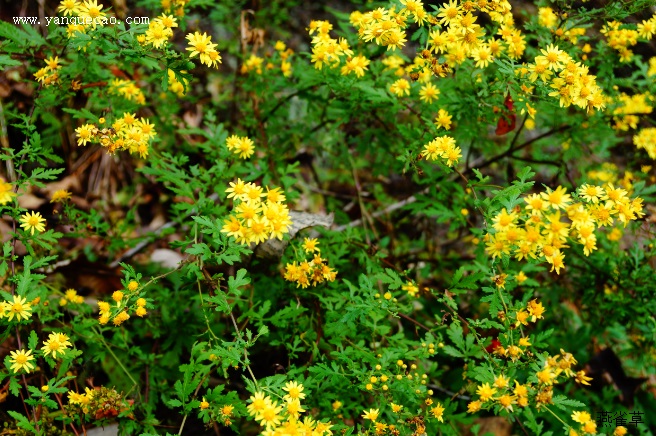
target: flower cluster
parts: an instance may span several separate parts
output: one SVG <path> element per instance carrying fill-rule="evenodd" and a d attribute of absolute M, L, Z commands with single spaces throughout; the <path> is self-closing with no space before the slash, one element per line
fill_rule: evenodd
<path fill-rule="evenodd" d="M 418 286 L 414 283 L 410 281 L 409 280 L 406 284 L 402 285 L 401 290 L 406 291 L 409 296 L 414 298 L 415 297 L 416 297 L 419 291 L 419 290 Z"/>
<path fill-rule="evenodd" d="M 614 225 L 616 219 L 626 226 L 628 222 L 644 216 L 641 197 L 630 199 L 626 190 L 609 183 L 603 186 L 584 184 L 578 190 L 579 202 L 575 202 L 565 188 L 560 186 L 556 189 L 530 195 L 525 198 L 525 208 L 518 207 L 511 211 L 504 209 L 494 217 L 492 226 L 495 232 L 486 234 L 486 251 L 494 257 L 512 254 L 517 260 L 530 259 L 546 260 L 558 274 L 564 266 L 564 254 L 562 249 L 568 247 L 567 240 L 574 240 L 583 246 L 583 252 L 587 256 L 596 249 L 597 238 L 594 232 L 601 227 Z M 569 222 L 561 220 L 568 217 Z"/>
<path fill-rule="evenodd" d="M 65 16 L 70 16 L 71 18 L 67 28 L 67 33 L 69 38 L 73 36 L 76 32 L 85 33 L 88 28 L 94 29 L 98 26 L 103 26 L 103 21 L 105 21 L 106 14 L 102 11 L 104 7 L 95 0 L 87 0 L 83 2 L 79 2 L 76 0 L 62 0 L 57 10 Z"/>
<path fill-rule="evenodd" d="M 131 154 L 138 153 L 143 159 L 149 154 L 149 143 L 157 134 L 153 125 L 147 119 L 143 118 L 139 119 L 133 114 L 127 112 L 121 117 L 116 119 L 110 128 L 105 128 L 99 129 L 95 124 L 84 124 L 76 129 L 77 139 L 78 146 L 86 146 L 88 142 L 97 143 L 104 147 L 112 154 L 119 150 L 128 150 Z M 105 118 L 101 118 L 98 123 L 105 124 Z"/>
<path fill-rule="evenodd" d="M 498 356 L 509 359 L 514 362 L 518 361 L 522 355 L 526 352 L 527 348 L 532 345 L 529 337 L 523 336 L 518 339 L 516 346 L 514 343 L 504 347 L 498 339 L 493 340 L 487 350 Z M 522 326 L 528 326 L 529 321 L 534 323 L 543 318 L 545 310 L 541 302 L 534 299 L 528 302 L 526 308 L 521 308 L 515 311 L 514 316 L 515 322 L 514 324 L 515 328 Z M 518 276 L 518 282 L 522 279 Z"/>
<path fill-rule="evenodd" d="M 651 159 L 656 160 L 656 128 L 645 128 L 640 130 L 637 135 L 633 136 L 633 142 L 635 146 L 639 149 L 644 149 L 648 154 Z"/>
<path fill-rule="evenodd" d="M 387 50 L 394 50 L 402 48 L 407 41 L 407 36 L 405 30 L 408 25 L 407 20 L 411 14 L 416 23 L 423 25 L 428 15 L 420 1 L 410 0 L 402 2 L 405 7 L 397 14 L 394 7 L 388 9 L 384 8 L 380 8 L 364 13 L 357 11 L 353 12 L 350 17 L 351 24 L 357 29 L 359 38 L 366 42 L 374 41 L 378 45 L 387 47 Z M 409 2 L 410 9 L 407 8 Z"/>
<path fill-rule="evenodd" d="M 620 62 L 629 62 L 633 57 L 633 52 L 630 48 L 638 43 L 638 38 L 642 38 L 646 41 L 650 41 L 656 32 L 656 13 L 648 20 L 644 20 L 637 25 L 637 29 L 623 27 L 622 23 L 616 21 L 612 21 L 606 24 L 600 32 L 607 38 L 608 46 L 617 51 L 620 57 Z"/>
<path fill-rule="evenodd" d="M 211 42 L 211 37 L 205 33 L 202 34 L 197 31 L 195 33 L 191 33 L 186 36 L 186 38 L 189 42 L 187 49 L 190 53 L 190 58 L 198 55 L 202 64 L 205 64 L 210 67 L 218 68 L 218 65 L 221 63 L 222 59 L 219 53 L 215 48 L 216 44 Z"/>
<path fill-rule="evenodd" d="M 0 177 L 0 205 L 3 205 L 11 201 L 17 194 L 13 191 L 13 185 L 5 181 L 4 178 Z"/>
<path fill-rule="evenodd" d="M 585 35 L 586 29 L 583 27 L 573 27 L 566 29 L 562 27 L 558 28 L 559 21 L 558 16 L 551 7 L 540 7 L 538 10 L 538 24 L 551 30 L 555 36 L 569 41 L 573 44 L 576 44 L 579 36 Z"/>
<path fill-rule="evenodd" d="M 477 386 L 476 393 L 479 398 L 468 403 L 468 413 L 476 413 L 483 408 L 491 409 L 495 406 L 500 406 L 511 413 L 515 405 L 521 408 L 526 407 L 533 401 L 538 409 L 553 403 L 553 385 L 567 379 L 573 378 L 577 383 L 589 384 L 590 377 L 586 377 L 583 370 L 576 372 L 571 368 L 578 363 L 573 355 L 561 349 L 559 354 L 555 356 L 547 356 L 541 368 L 534 368 L 534 372 L 525 384 L 521 384 L 518 380 L 512 380 L 503 375 L 495 376 L 492 385 L 488 381 Z"/>
<path fill-rule="evenodd" d="M 7 318 L 7 321 L 12 321 L 15 317 L 17 321 L 26 320 L 30 318 L 32 314 L 32 308 L 30 303 L 25 298 L 18 295 L 12 295 L 12 301 L 6 301 L 0 302 L 0 319 Z"/>
<path fill-rule="evenodd" d="M 316 246 L 320 243 L 315 239 L 305 238 L 303 247 L 306 254 L 315 253 L 311 261 L 304 260 L 299 263 L 295 261 L 292 263 L 287 263 L 284 275 L 284 279 L 297 284 L 297 287 L 307 288 L 309 286 L 315 286 L 325 281 L 332 282 L 336 279 L 337 272 L 328 265 L 326 259 L 321 258 L 320 249 Z"/>
<path fill-rule="evenodd" d="M 356 11 L 351 14 L 351 23 L 358 29 L 359 37 L 365 41 L 373 41 L 390 49 L 401 47 L 406 43 L 406 30 L 410 18 L 421 27 L 428 23 L 430 28 L 427 46 L 411 64 L 403 68 L 404 60 L 397 56 L 390 56 L 382 61 L 390 69 L 394 69 L 396 75 L 408 74 L 413 81 L 419 81 L 422 85 L 420 92 L 420 100 L 430 103 L 437 99 L 440 91 L 430 83 L 431 77 L 445 77 L 454 67 L 471 58 L 477 68 L 485 68 L 497 57 L 505 51 L 513 59 L 521 58 L 526 46 L 524 36 L 515 28 L 510 5 L 506 0 L 491 2 L 460 2 L 453 0 L 442 5 L 435 14 L 428 14 L 424 9 L 421 1 L 409 0 L 401 2 L 404 7 L 397 13 L 394 6 L 389 9 L 379 8 L 364 14 Z M 492 21 L 498 24 L 500 40 L 492 36 L 487 38 L 485 29 L 475 21 L 479 18 L 475 13 L 486 13 Z M 398 96 L 410 95 L 411 85 L 405 78 L 400 78 L 390 85 L 390 92 Z"/>
<path fill-rule="evenodd" d="M 333 26 L 329 21 L 318 21 L 312 20 L 308 29 L 310 36 L 313 36 L 312 43 L 312 51 L 311 62 L 314 64 L 315 68 L 321 70 L 325 64 L 331 68 L 335 68 L 340 65 L 341 57 L 346 57 L 347 61 L 351 59 L 354 54 L 345 38 L 335 39 L 331 38 L 329 33 Z M 364 71 L 367 67 L 368 63 L 358 63 L 359 67 Z"/>
<path fill-rule="evenodd" d="M 178 26 L 177 19 L 170 15 L 163 14 L 150 22 L 147 30 L 144 35 L 140 35 L 138 39 L 141 44 L 147 44 L 151 45 L 155 48 L 160 48 L 172 38 L 173 34 L 173 28 Z"/>
<path fill-rule="evenodd" d="M 225 190 L 229 198 L 233 198 L 235 213 L 225 220 L 221 232 L 234 237 L 239 244 L 259 243 L 275 237 L 282 240 L 284 234 L 288 232 L 292 222 L 289 216 L 289 211 L 284 202 L 286 198 L 283 191 L 279 188 L 272 189 L 266 188 L 268 192 L 263 192 L 263 188 L 250 182 L 246 183 L 239 178 L 236 182 L 230 182 L 230 187 Z"/>
<path fill-rule="evenodd" d="M 656 56 L 649 58 L 649 67 L 647 71 L 647 76 L 650 77 L 655 76 L 656 74 Z"/>
<path fill-rule="evenodd" d="M 53 358 L 57 358 L 57 354 L 63 355 L 68 348 L 71 344 L 68 336 L 62 333 L 50 333 L 47 341 L 44 341 L 42 349 L 44 356 L 49 356 L 49 355 Z"/>
<path fill-rule="evenodd" d="M 161 4 L 162 8 L 165 12 L 174 14 L 180 17 L 184 16 L 184 7 L 188 4 L 190 0 L 161 0 Z"/>
<path fill-rule="evenodd" d="M 421 154 L 425 159 L 434 161 L 440 158 L 446 160 L 445 164 L 450 167 L 457 164 L 462 155 L 460 147 L 456 146 L 455 139 L 449 136 L 441 136 L 443 137 L 438 137 L 423 146 L 424 148 Z"/>
<path fill-rule="evenodd" d="M 183 97 L 186 94 L 185 87 L 189 85 L 186 79 L 182 78 L 182 81 L 178 80 L 173 70 L 168 69 L 168 89 L 179 97 Z M 187 73 L 187 71 L 182 71 L 182 73 Z"/>
<path fill-rule="evenodd" d="M 444 422 L 443 414 L 445 409 L 440 402 L 435 403 L 432 397 L 435 392 L 431 389 L 427 389 L 428 381 L 428 374 L 421 371 L 418 365 L 413 363 L 407 363 L 400 359 L 392 362 L 385 360 L 393 368 L 385 369 L 378 363 L 368 374 L 363 387 L 368 391 L 374 391 L 393 401 L 396 393 L 403 393 L 404 401 L 408 401 L 407 394 L 414 393 L 418 407 L 408 407 L 409 411 L 404 410 L 404 405 L 393 402 L 389 404 L 392 412 L 397 418 L 391 421 L 395 423 L 387 423 L 380 420 L 380 408 L 373 408 L 363 411 L 362 418 L 372 421 L 373 434 L 404 434 L 396 424 L 410 428 L 414 434 L 422 434 L 426 432 L 425 419 L 435 419 L 440 422 Z M 428 355 L 435 354 L 434 345 L 431 341 L 428 345 Z M 403 420 L 399 418 L 413 412 L 419 413 L 412 418 Z M 335 402 L 332 407 L 336 410 L 342 406 L 341 402 Z M 427 350 L 427 344 L 422 342 L 422 349 Z M 378 354 L 379 359 L 382 354 Z"/>
<path fill-rule="evenodd" d="M 89 405 L 95 394 L 94 390 L 87 387 L 85 389 L 85 393 L 81 394 L 71 391 L 68 392 L 69 405 L 76 405 L 80 407 L 84 413 L 89 413 Z"/>
<path fill-rule="evenodd" d="M 256 74 L 261 75 L 262 73 L 262 66 L 264 62 L 264 58 L 261 57 L 254 54 L 251 54 L 248 59 L 246 59 L 242 66 L 240 70 L 241 74 L 246 74 L 252 72 L 256 72 Z"/>
<path fill-rule="evenodd" d="M 291 48 L 287 48 L 285 43 L 282 41 L 276 41 L 274 48 L 280 57 L 281 61 L 281 71 L 284 77 L 290 77 L 292 73 L 292 65 L 290 59 L 294 52 Z"/>
<path fill-rule="evenodd" d="M 647 115 L 652 113 L 653 109 L 651 103 L 654 99 L 652 95 L 648 93 L 635 94 L 630 96 L 622 92 L 614 101 L 616 106 L 613 110 L 613 129 L 620 131 L 627 131 L 630 129 L 636 129 L 640 119 L 640 115 Z"/>
<path fill-rule="evenodd" d="M 250 397 L 247 411 L 265 430 L 261 435 L 286 434 L 310 434 L 318 436 L 331 435 L 332 423 L 318 422 L 306 415 L 301 422 L 299 415 L 307 410 L 302 407 L 301 401 L 305 396 L 303 385 L 294 381 L 289 381 L 282 389 L 287 393 L 282 397 L 283 403 L 279 405 L 277 401 L 273 400 L 262 392 L 257 392 Z"/>
<path fill-rule="evenodd" d="M 225 404 L 221 406 L 218 410 L 214 408 L 210 409 L 210 404 L 205 397 L 202 397 L 202 400 L 199 405 L 202 414 L 208 414 L 211 420 L 215 420 L 219 419 L 224 426 L 228 427 L 233 424 L 231 420 L 233 413 L 235 407 L 231 404 Z"/>
<path fill-rule="evenodd" d="M 144 95 L 140 88 L 136 85 L 135 81 L 116 78 L 109 83 L 108 87 L 108 91 L 110 94 L 119 95 L 126 99 L 126 100 L 133 101 L 140 105 L 144 105 L 146 103 Z"/>
<path fill-rule="evenodd" d="M 130 312 L 140 317 L 146 316 L 147 312 L 146 308 L 147 302 L 145 298 L 141 297 L 143 289 L 141 290 L 138 282 L 132 280 L 126 285 L 127 294 L 122 290 L 115 291 L 112 295 L 112 299 L 116 304 L 112 305 L 108 302 L 102 301 L 98 301 L 99 313 L 99 323 L 104 326 L 111 320 L 115 326 L 119 326 L 130 318 Z"/>
<path fill-rule="evenodd" d="M 226 146 L 230 151 L 239 156 L 239 158 L 244 159 L 250 158 L 254 152 L 254 144 L 252 140 L 247 137 L 241 137 L 234 135 L 232 135 L 226 139 Z"/>
<path fill-rule="evenodd" d="M 59 69 L 63 68 L 59 63 L 60 61 L 58 56 L 53 57 L 49 57 L 46 61 L 46 66 L 38 70 L 34 75 L 37 81 L 41 83 L 45 86 L 49 86 L 58 83 L 59 79 Z"/>
<path fill-rule="evenodd" d="M 533 83 L 539 80 L 544 83 L 548 83 L 553 90 L 549 96 L 559 99 L 559 104 L 562 108 L 574 105 L 590 112 L 594 110 L 604 110 L 606 98 L 601 89 L 597 84 L 595 76 L 589 74 L 589 68 L 574 59 L 566 52 L 552 44 L 541 50 L 541 54 L 535 58 L 534 62 L 517 69 L 518 76 L 527 77 L 529 81 Z"/>
<path fill-rule="evenodd" d="M 508 1 L 487 2 L 483 3 L 467 2 L 460 4 L 456 0 L 451 0 L 439 9 L 435 24 L 429 34 L 429 51 L 436 54 L 443 53 L 448 66 L 453 67 L 462 63 L 468 58 L 473 59 L 477 67 L 484 68 L 488 66 L 491 61 L 505 51 L 510 58 L 517 59 L 524 53 L 526 42 L 520 30 L 515 28 L 510 5 Z M 499 25 L 497 33 L 502 39 L 497 39 L 492 36 L 486 39 L 486 30 L 476 22 L 478 17 L 474 15 L 476 11 L 488 14 L 490 19 Z"/>
<path fill-rule="evenodd" d="M 127 411 L 132 403 L 132 400 L 126 400 L 123 395 L 112 388 L 102 386 L 92 389 L 86 386 L 85 392 L 81 394 L 70 391 L 68 393 L 69 403 L 69 407 L 73 406 L 84 413 L 90 415 L 94 420 L 110 419 L 115 418 L 121 413 Z"/>
<path fill-rule="evenodd" d="M 50 203 L 63 203 L 70 199 L 72 195 L 73 194 L 69 191 L 64 189 L 59 189 L 61 190 L 56 190 L 52 195 Z"/>
<path fill-rule="evenodd" d="M 73 304 L 80 304 L 84 302 L 84 297 L 80 295 L 78 295 L 76 290 L 74 289 L 68 289 L 65 293 L 64 297 L 60 299 L 60 303 L 59 301 L 60 306 L 64 306 L 70 303 Z"/>

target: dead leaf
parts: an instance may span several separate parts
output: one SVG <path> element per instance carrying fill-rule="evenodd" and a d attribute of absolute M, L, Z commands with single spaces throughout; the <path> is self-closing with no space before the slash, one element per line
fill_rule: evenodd
<path fill-rule="evenodd" d="M 18 196 L 18 203 L 20 207 L 30 210 L 35 210 L 39 208 L 43 204 L 47 201 L 42 198 L 36 197 L 34 194 L 25 193 Z"/>
<path fill-rule="evenodd" d="M 289 215 L 292 222 L 289 230 L 289 234 L 292 239 L 300 230 L 310 227 L 319 226 L 329 228 L 333 225 L 334 218 L 333 214 L 326 215 L 294 211 L 290 211 Z M 255 255 L 261 258 L 280 259 L 289 241 L 286 240 L 271 239 L 259 245 L 255 251 Z"/>
<path fill-rule="evenodd" d="M 155 249 L 151 254 L 150 260 L 154 263 L 158 263 L 164 267 L 169 268 L 176 268 L 183 259 L 183 256 L 179 253 L 173 250 L 167 249 Z"/>

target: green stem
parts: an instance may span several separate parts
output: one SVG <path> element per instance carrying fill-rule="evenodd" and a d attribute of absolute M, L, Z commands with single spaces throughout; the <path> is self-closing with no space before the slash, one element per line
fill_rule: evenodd
<path fill-rule="evenodd" d="M 130 373 L 125 367 L 121 361 L 116 355 L 111 348 L 104 339 L 102 333 L 94 326 L 93 331 L 95 332 L 102 343 L 112 356 L 120 367 L 128 377 L 133 384 L 133 385 L 126 395 L 127 397 L 130 393 L 138 384 L 134 379 Z"/>

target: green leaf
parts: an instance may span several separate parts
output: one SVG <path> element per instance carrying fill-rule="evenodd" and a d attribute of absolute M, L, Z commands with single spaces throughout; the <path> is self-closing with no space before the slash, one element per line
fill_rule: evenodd
<path fill-rule="evenodd" d="M 182 402 L 180 400 L 176 399 L 168 399 L 170 400 L 166 401 L 166 404 L 171 407 L 180 407 L 182 406 Z"/>
<path fill-rule="evenodd" d="M 465 350 L 465 342 L 463 338 L 463 330 L 461 326 L 458 322 L 453 322 L 447 331 L 447 334 L 452 341 L 457 347 L 459 349 L 463 351 Z"/>
<path fill-rule="evenodd" d="M 6 67 L 19 66 L 23 63 L 19 61 L 11 58 L 10 56 L 6 55 L 0 55 L 0 67 Z"/>
<path fill-rule="evenodd" d="M 36 331 L 32 330 L 29 335 L 28 342 L 28 346 L 30 350 L 36 350 L 38 341 L 38 337 Z"/>
<path fill-rule="evenodd" d="M 20 428 L 33 432 L 33 435 L 37 433 L 36 429 L 28 419 L 28 418 L 18 412 L 14 411 L 8 410 L 7 413 L 16 420 L 17 426 Z"/>
<path fill-rule="evenodd" d="M 586 404 L 576 400 L 570 399 L 563 395 L 558 395 L 553 397 L 553 404 L 562 410 L 569 412 L 571 412 L 573 408 L 587 408 Z"/>
<path fill-rule="evenodd" d="M 230 293 L 239 295 L 240 293 L 239 288 L 246 285 L 250 283 L 250 278 L 246 278 L 247 270 L 242 268 L 243 269 L 238 270 L 236 276 L 232 277 L 229 277 L 228 281 L 228 285 Z"/>

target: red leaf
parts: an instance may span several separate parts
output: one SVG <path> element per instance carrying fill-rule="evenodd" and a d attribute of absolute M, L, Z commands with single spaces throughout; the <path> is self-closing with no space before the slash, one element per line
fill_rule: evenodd
<path fill-rule="evenodd" d="M 492 353 L 496 350 L 495 349 L 501 346 L 501 342 L 496 338 L 494 338 L 491 343 L 490 345 L 489 345 L 485 348 L 488 353 Z"/>
<path fill-rule="evenodd" d="M 504 105 L 508 112 L 502 113 L 496 128 L 495 133 L 500 136 L 507 134 L 509 132 L 514 130 L 516 126 L 516 116 L 514 112 L 514 103 L 510 94 L 507 95 L 504 101 Z"/>

